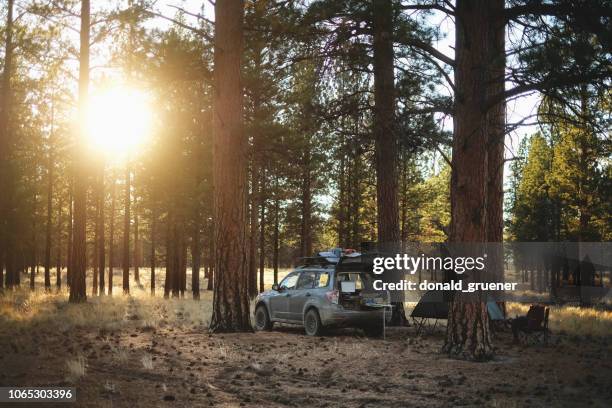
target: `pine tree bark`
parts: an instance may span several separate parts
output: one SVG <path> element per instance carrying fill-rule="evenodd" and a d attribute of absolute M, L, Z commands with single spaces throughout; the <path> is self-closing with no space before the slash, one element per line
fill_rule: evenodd
<path fill-rule="evenodd" d="M 171 289 L 172 297 L 176 298 L 180 297 L 181 282 L 180 271 L 180 249 L 178 228 L 175 222 L 172 227 L 171 257 L 170 264 L 171 262 L 170 278 L 171 276 Z"/>
<path fill-rule="evenodd" d="M 76 171 L 74 179 L 74 219 L 72 249 L 72 264 L 70 294 L 70 302 L 81 302 L 86 301 L 86 214 L 87 166 L 87 161 L 83 153 L 85 149 L 76 150 Z M 79 111 L 81 123 L 78 146 L 83 147 L 85 140 L 85 131 L 84 126 L 86 115 L 86 102 L 88 97 L 89 75 L 90 16 L 90 0 L 82 0 L 81 7 L 79 86 Z"/>
<path fill-rule="evenodd" d="M 53 186 L 54 176 L 53 171 L 54 159 L 53 152 L 55 140 L 54 133 L 54 105 L 52 100 L 51 107 L 51 127 L 49 139 L 49 148 L 47 160 L 47 214 L 46 223 L 45 246 L 44 276 L 45 288 L 46 291 L 50 291 L 51 285 L 51 279 L 50 275 L 51 261 L 52 239 L 52 210 Z"/>
<path fill-rule="evenodd" d="M 214 229 L 214 218 L 210 223 L 209 227 L 208 238 L 209 245 L 208 252 L 209 253 L 208 257 L 208 261 L 207 290 L 212 291 L 214 287 L 214 266 L 215 262 L 214 260 L 215 252 Z"/>
<path fill-rule="evenodd" d="M 273 283 L 278 285 L 279 254 L 279 241 L 280 219 L 280 213 L 279 209 L 280 205 L 278 194 L 278 179 L 279 178 L 275 177 L 275 187 L 274 210 L 274 221 L 273 244 Z"/>
<path fill-rule="evenodd" d="M 72 271 L 73 268 L 72 263 L 72 252 L 73 230 L 74 220 L 73 216 L 74 212 L 74 193 L 73 195 L 74 187 L 74 182 L 72 178 L 69 183 L 69 187 L 68 208 L 69 208 L 68 221 L 67 225 L 68 227 L 67 236 L 68 234 L 67 247 L 67 286 L 70 287 L 71 285 Z"/>
<path fill-rule="evenodd" d="M 3 274 L 2 267 L 6 267 L 6 288 L 12 288 L 16 282 L 16 273 L 15 245 L 12 232 L 14 232 L 14 219 L 11 215 L 13 207 L 14 182 L 11 176 L 11 165 L 9 160 L 13 145 L 13 139 L 10 127 L 10 111 L 12 107 L 12 90 L 11 78 L 13 70 L 13 23 L 14 0 L 8 0 L 7 7 L 7 14 L 5 30 L 5 47 L 0 105 L 0 188 L 3 192 L 0 196 L 0 261 L 0 288 L 3 288 Z"/>
<path fill-rule="evenodd" d="M 393 6 L 391 0 L 374 0 L 372 27 L 373 32 L 374 96 L 374 104 L 373 130 L 375 145 L 375 155 L 377 190 L 377 227 L 379 248 L 385 251 L 395 252 L 399 250 L 400 233 L 399 228 L 398 183 L 397 165 L 398 137 L 395 127 L 395 95 L 394 72 L 393 29 Z M 402 299 L 395 299 L 391 322 L 394 325 L 402 325 L 406 322 Z"/>
<path fill-rule="evenodd" d="M 136 171 L 134 171 L 133 180 L 132 184 L 134 185 L 134 201 L 133 205 L 134 227 L 134 244 L 133 253 L 134 275 L 135 282 L 139 286 L 141 285 L 140 280 L 140 267 L 142 251 L 140 246 L 141 244 L 139 237 L 139 216 L 138 212 L 139 208 L 136 187 Z"/>
<path fill-rule="evenodd" d="M 373 31 L 374 69 L 374 99 L 375 103 L 373 123 L 373 129 L 375 144 L 375 150 L 377 189 L 378 242 L 384 247 L 388 245 L 395 246 L 399 241 L 400 237 L 399 226 L 397 158 L 398 144 L 398 136 L 394 126 L 395 120 L 394 54 L 392 33 L 393 23 L 393 9 L 391 0 L 373 0 L 373 16 L 372 27 Z"/>
<path fill-rule="evenodd" d="M 96 262 L 98 263 L 99 279 L 99 295 L 104 295 L 105 291 L 105 276 L 106 262 L 105 239 L 105 214 L 104 210 L 105 204 L 104 166 L 104 163 L 101 163 L 98 173 L 97 192 L 98 192 L 97 203 L 97 207 L 98 214 L 96 226 L 97 246 L 97 255 Z"/>
<path fill-rule="evenodd" d="M 62 261 L 62 236 L 63 220 L 62 222 L 63 211 L 62 207 L 64 202 L 60 199 L 58 203 L 57 214 L 57 218 L 58 222 L 56 228 L 56 277 L 56 288 L 58 292 L 61 288 Z"/>
<path fill-rule="evenodd" d="M 171 251 L 172 235 L 172 230 L 171 226 L 173 221 L 171 217 L 172 211 L 170 210 L 167 217 L 166 221 L 165 250 L 165 266 L 164 289 L 164 298 L 168 298 L 170 293 L 171 277 L 171 258 L 172 256 Z"/>
<path fill-rule="evenodd" d="M 305 147 L 303 154 L 302 170 L 301 201 L 301 220 L 300 243 L 300 256 L 303 257 L 311 256 L 313 251 L 312 244 L 312 179 L 310 143 L 308 142 Z"/>
<path fill-rule="evenodd" d="M 503 13 L 503 0 L 458 0 L 456 4 L 456 51 L 455 84 L 457 94 L 455 109 L 452 161 L 451 202 L 451 220 L 450 243 L 472 243 L 474 252 L 486 242 L 488 234 L 487 222 L 489 173 L 488 150 L 490 117 L 486 112 L 488 90 L 489 68 L 491 62 L 492 24 L 498 13 Z M 469 293 L 457 292 L 450 308 L 445 344 L 443 349 L 452 356 L 474 360 L 485 360 L 491 358 L 493 350 L 486 306 L 486 294 L 479 292 Z M 465 277 L 464 282 L 483 282 L 487 274 L 475 270 Z"/>
<path fill-rule="evenodd" d="M 203 137 L 204 129 L 202 129 L 202 135 L 194 136 L 193 140 L 192 151 L 194 156 L 195 162 L 193 177 L 195 195 L 193 209 L 193 229 L 191 243 L 192 267 L 191 285 L 192 291 L 192 296 L 194 300 L 200 300 L 200 272 L 202 256 L 201 239 L 201 201 L 200 197 L 201 185 L 203 179 L 202 174 L 202 169 L 199 163 L 203 162 L 203 150 L 201 145 L 201 141 Z"/>
<path fill-rule="evenodd" d="M 256 257 L 258 221 L 258 204 L 257 199 L 258 195 L 259 183 L 258 158 L 257 137 L 255 134 L 254 138 L 253 157 L 251 165 L 251 182 L 250 207 L 249 220 L 250 218 L 249 245 L 249 268 L 248 287 L 249 297 L 254 298 L 257 294 L 257 274 Z"/>
<path fill-rule="evenodd" d="M 259 224 L 259 241 L 258 245 L 259 249 L 259 292 L 264 292 L 265 264 L 265 232 L 266 220 L 265 216 L 266 206 L 266 198 L 264 193 L 265 169 L 263 166 L 261 169 L 261 182 L 259 192 L 259 205 L 260 209 Z"/>
<path fill-rule="evenodd" d="M 130 238 L 130 216 L 131 194 L 131 171 L 129 161 L 129 157 L 126 161 L 125 178 L 125 190 L 124 213 L 123 247 L 122 265 L 123 269 L 123 290 L 124 294 L 129 294 L 130 290 L 129 276 L 130 258 L 129 248 Z"/>
<path fill-rule="evenodd" d="M 111 296 L 113 291 L 114 258 L 115 254 L 114 248 L 115 228 L 115 221 L 116 199 L 116 184 L 115 173 L 113 172 L 111 188 L 111 208 L 109 218 L 110 227 L 109 236 L 109 256 L 108 279 L 108 295 Z"/>
<path fill-rule="evenodd" d="M 151 260 L 150 290 L 151 296 L 155 296 L 156 286 L 155 278 L 156 268 L 156 229 L 157 217 L 156 204 L 154 199 L 151 210 L 151 226 L 150 230 L 151 250 L 150 256 Z M 152 195 L 155 197 L 155 190 Z"/>
<path fill-rule="evenodd" d="M 193 299 L 198 300 L 200 299 L 200 277 L 201 257 L 200 238 L 200 234 L 199 209 L 197 209 L 195 214 L 194 223 L 194 228 L 192 240 L 192 247 L 191 251 L 192 255 L 192 293 Z"/>
<path fill-rule="evenodd" d="M 179 270 L 180 282 L 179 280 L 180 297 L 185 298 L 186 286 L 187 257 L 187 248 L 185 234 L 185 222 L 182 218 L 182 224 L 180 230 L 179 237 L 180 235 L 179 244 Z"/>
<path fill-rule="evenodd" d="M 487 112 L 488 118 L 488 147 L 487 156 L 488 164 L 487 209 L 487 240 L 488 244 L 487 255 L 487 264 L 489 268 L 489 277 L 495 282 L 504 282 L 503 237 L 503 205 L 504 195 L 503 188 L 506 112 L 506 105 L 503 101 L 496 104 Z M 489 97 L 497 96 L 505 91 L 505 70 L 506 66 L 505 43 L 505 32 L 506 22 L 501 11 L 505 8 L 503 0 L 491 0 L 490 5 L 492 12 L 489 29 L 490 29 L 490 64 L 488 70 L 488 89 L 487 93 Z M 501 308 L 505 312 L 505 305 Z"/>
<path fill-rule="evenodd" d="M 244 135 L 241 72 L 241 59 L 243 47 L 243 32 L 244 4 L 242 0 L 226 0 L 215 3 L 214 90 L 213 156 L 215 242 L 215 280 L 213 300 L 213 312 L 210 327 L 211 332 L 251 331 L 248 286 L 247 191 L 247 141 Z"/>

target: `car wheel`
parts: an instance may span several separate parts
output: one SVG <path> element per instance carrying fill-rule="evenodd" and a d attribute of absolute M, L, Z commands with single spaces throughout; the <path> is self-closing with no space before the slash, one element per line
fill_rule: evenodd
<path fill-rule="evenodd" d="M 264 305 L 260 305 L 256 308 L 255 315 L 255 329 L 258 331 L 267 331 L 272 329 L 273 325 L 272 321 L 271 321 L 267 310 Z"/>
<path fill-rule="evenodd" d="M 306 334 L 310 336 L 316 336 L 322 334 L 323 328 L 318 312 L 314 309 L 309 309 L 304 317 L 304 325 Z"/>

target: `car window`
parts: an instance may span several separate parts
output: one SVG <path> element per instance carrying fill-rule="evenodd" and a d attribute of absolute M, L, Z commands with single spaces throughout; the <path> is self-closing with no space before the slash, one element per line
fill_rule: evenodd
<path fill-rule="evenodd" d="M 317 282 L 315 283 L 315 287 L 318 288 L 324 288 L 328 286 L 329 280 L 329 272 L 320 272 L 318 275 Z"/>
<path fill-rule="evenodd" d="M 302 272 L 298 281 L 297 288 L 298 289 L 309 289 L 314 288 L 314 285 L 316 280 L 317 272 L 315 271 L 302 271 Z"/>
<path fill-rule="evenodd" d="M 280 288 L 285 289 L 295 289 L 299 276 L 299 272 L 293 272 L 285 277 L 281 282 L 279 286 Z"/>

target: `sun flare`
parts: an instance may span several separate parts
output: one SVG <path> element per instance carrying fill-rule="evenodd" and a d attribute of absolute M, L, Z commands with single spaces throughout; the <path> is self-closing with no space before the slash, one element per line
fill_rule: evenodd
<path fill-rule="evenodd" d="M 143 145 L 151 130 L 152 115 L 148 95 L 141 90 L 126 88 L 112 88 L 93 94 L 90 100 L 86 122 L 87 135 L 90 146 L 113 156 L 125 155 L 133 152 Z"/>

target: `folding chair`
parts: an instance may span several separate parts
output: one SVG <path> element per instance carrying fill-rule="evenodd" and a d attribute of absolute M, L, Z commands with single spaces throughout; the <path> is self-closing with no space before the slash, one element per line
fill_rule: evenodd
<path fill-rule="evenodd" d="M 549 328 L 548 330 L 549 312 L 549 308 L 541 305 L 532 305 L 524 318 L 518 318 L 513 320 L 513 330 L 523 334 L 526 342 L 528 342 L 533 339 L 539 342 L 543 342 L 546 346 L 548 344 Z"/>

